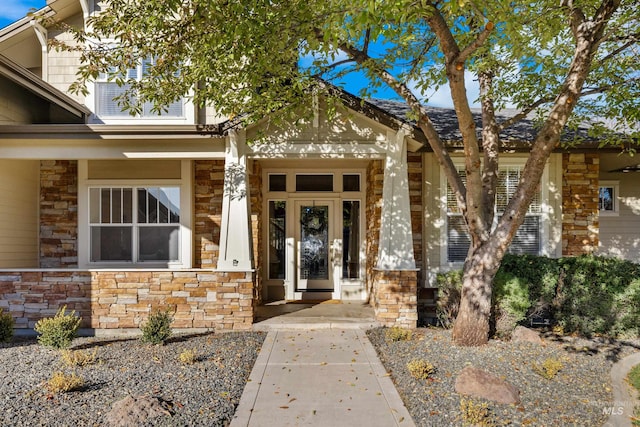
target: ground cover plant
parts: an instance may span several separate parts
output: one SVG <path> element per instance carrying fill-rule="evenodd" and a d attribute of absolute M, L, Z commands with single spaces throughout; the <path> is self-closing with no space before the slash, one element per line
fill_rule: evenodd
<path fill-rule="evenodd" d="M 492 325 L 495 335 L 507 337 L 518 323 L 530 326 L 533 322 L 546 320 L 565 333 L 577 333 L 585 336 L 604 335 L 616 338 L 640 338 L 640 265 L 620 259 L 595 256 L 584 256 L 555 259 L 540 256 L 507 254 L 494 281 Z M 459 291 L 462 285 L 460 272 L 454 271 L 438 276 L 439 298 L 437 310 L 440 323 L 444 326 L 451 324 L 459 298 Z"/>
<path fill-rule="evenodd" d="M 107 415 L 114 405 L 128 396 L 151 396 L 167 404 L 167 414 L 153 421 L 152 425 L 186 425 L 227 426 L 230 422 L 265 336 L 258 332 L 231 332 L 222 334 L 211 333 L 173 336 L 162 346 L 141 345 L 137 338 L 76 338 L 69 350 L 74 360 L 81 359 L 80 355 L 99 355 L 95 363 L 71 366 L 64 361 L 60 351 L 39 345 L 35 338 L 16 337 L 12 343 L 0 343 L 0 408 L 0 426 L 60 425 L 79 426 L 105 425 Z M 198 354 L 197 363 L 185 364 L 178 359 L 186 347 Z"/>

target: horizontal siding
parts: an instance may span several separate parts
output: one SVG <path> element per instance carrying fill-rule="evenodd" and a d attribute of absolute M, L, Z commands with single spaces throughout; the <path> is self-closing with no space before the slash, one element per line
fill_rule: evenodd
<path fill-rule="evenodd" d="M 0 268 L 32 268 L 38 266 L 38 202 L 39 162 L 35 161 L 18 161 L 0 160 Z"/>
<path fill-rule="evenodd" d="M 601 215 L 599 219 L 600 228 L 598 252 L 601 254 L 615 256 L 636 262 L 640 262 L 640 187 L 637 183 L 640 179 L 640 173 L 616 173 L 611 171 L 625 166 L 638 164 L 638 160 L 627 155 L 609 154 L 602 154 L 600 162 L 601 166 L 600 181 L 619 181 L 619 216 L 609 216 Z"/>
<path fill-rule="evenodd" d="M 68 92 L 69 87 L 76 79 L 76 74 L 81 64 L 80 57 L 80 52 L 57 51 L 54 49 L 50 49 L 47 58 L 47 81 L 53 86 L 66 93 L 80 103 L 84 105 L 84 97 L 79 94 L 73 94 Z M 49 38 L 55 40 L 73 44 L 73 38 L 71 33 L 62 29 L 50 28 L 48 34 Z M 81 27 L 83 24 L 82 19 L 82 15 L 79 14 L 67 19 L 65 23 L 75 27 Z"/>

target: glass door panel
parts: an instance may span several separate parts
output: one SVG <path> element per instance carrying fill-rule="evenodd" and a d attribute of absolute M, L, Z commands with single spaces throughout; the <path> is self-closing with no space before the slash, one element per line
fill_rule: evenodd
<path fill-rule="evenodd" d="M 333 289 L 332 274 L 331 246 L 333 241 L 333 226 L 332 222 L 333 206 L 333 201 L 296 201 L 296 229 L 298 272 L 297 290 L 310 289 Z"/>

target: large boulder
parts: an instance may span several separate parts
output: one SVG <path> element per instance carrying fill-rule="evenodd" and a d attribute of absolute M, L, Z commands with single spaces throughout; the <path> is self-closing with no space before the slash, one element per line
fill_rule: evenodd
<path fill-rule="evenodd" d="M 471 366 L 467 366 L 461 371 L 455 381 L 455 391 L 460 394 L 466 395 L 506 404 L 516 404 L 520 403 L 519 391 L 516 387 L 505 381 L 480 369 Z"/>
<path fill-rule="evenodd" d="M 148 420 L 161 416 L 171 415 L 163 401 L 155 397 L 147 396 L 129 396 L 114 403 L 111 410 L 106 414 L 105 425 L 112 427 L 120 427 L 146 425 Z"/>
<path fill-rule="evenodd" d="M 511 341 L 515 343 L 526 342 L 542 345 L 543 342 L 539 334 L 535 331 L 522 326 L 517 326 L 512 333 L 511 337 Z"/>

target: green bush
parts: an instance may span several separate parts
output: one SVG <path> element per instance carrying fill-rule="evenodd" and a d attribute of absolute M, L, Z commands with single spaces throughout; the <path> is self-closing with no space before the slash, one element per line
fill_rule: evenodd
<path fill-rule="evenodd" d="M 66 306 L 63 306 L 53 318 L 45 318 L 38 321 L 35 326 L 35 331 L 39 333 L 38 342 L 42 345 L 58 349 L 67 348 L 71 345 L 72 340 L 76 337 L 82 318 L 75 316 L 75 309 L 69 313 L 66 313 Z"/>
<path fill-rule="evenodd" d="M 635 388 L 639 393 L 640 391 L 640 364 L 638 364 L 633 367 L 629 372 L 627 376 L 627 379 L 630 385 Z"/>
<path fill-rule="evenodd" d="M 14 331 L 13 329 L 14 325 L 14 320 L 10 313 L 4 313 L 0 307 L 0 342 L 9 342 L 12 340 Z"/>
<path fill-rule="evenodd" d="M 154 310 L 149 316 L 146 322 L 141 326 L 142 336 L 142 342 L 158 345 L 164 344 L 172 334 L 171 324 L 173 320 L 169 310 L 162 311 L 158 310 Z"/>
<path fill-rule="evenodd" d="M 527 283 L 523 280 L 510 273 L 500 271 L 496 275 L 492 295 L 492 307 L 495 335 L 501 338 L 510 338 L 512 332 L 518 324 L 525 319 L 531 304 Z"/>
<path fill-rule="evenodd" d="M 422 359 L 412 359 L 406 366 L 411 375 L 415 378 L 424 380 L 428 379 L 431 375 L 435 373 L 435 367 L 431 363 L 426 360 Z"/>
<path fill-rule="evenodd" d="M 529 255 L 516 255 L 506 254 L 494 281 L 492 302 L 493 321 L 497 335 L 506 335 L 518 323 L 526 323 L 534 317 L 548 318 L 566 333 L 576 333 L 587 336 L 597 334 L 620 338 L 640 337 L 640 265 L 619 259 L 594 256 L 584 256 L 555 259 Z M 450 327 L 457 315 L 462 281 L 462 271 L 455 271 L 438 275 L 439 297 L 437 304 L 437 315 L 443 327 Z"/>

